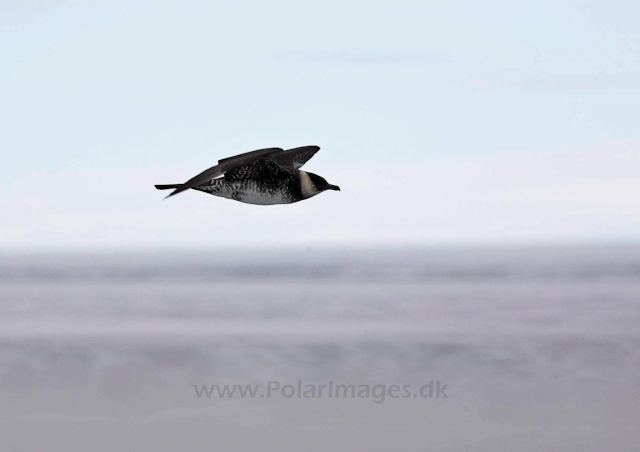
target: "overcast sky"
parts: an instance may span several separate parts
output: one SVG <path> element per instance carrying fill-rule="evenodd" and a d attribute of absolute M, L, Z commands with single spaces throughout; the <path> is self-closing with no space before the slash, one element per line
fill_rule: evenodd
<path fill-rule="evenodd" d="M 456 243 L 507 243 L 640 240 L 640 3 L 629 1 L 436 1 L 306 2 L 112 1 L 110 6 L 95 6 L 93 1 L 4 1 L 0 2 L 0 206 L 0 242 L 4 249 L 216 247 L 258 244 L 320 246 L 325 244 Z M 165 201 L 152 184 L 182 182 L 225 157 L 262 147 L 293 147 L 315 143 L 323 148 L 304 168 L 343 188 L 294 205 L 264 207 L 242 204 L 191 191 Z"/>

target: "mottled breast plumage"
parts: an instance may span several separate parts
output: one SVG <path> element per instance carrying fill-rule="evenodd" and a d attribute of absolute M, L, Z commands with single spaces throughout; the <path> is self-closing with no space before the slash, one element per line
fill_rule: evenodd
<path fill-rule="evenodd" d="M 197 190 L 226 198 L 248 203 L 264 205 L 292 203 L 303 199 L 300 189 L 300 181 L 296 170 L 284 168 L 270 159 L 260 159 L 251 163 L 237 168 L 229 172 L 222 178 L 212 180 L 195 188 Z"/>

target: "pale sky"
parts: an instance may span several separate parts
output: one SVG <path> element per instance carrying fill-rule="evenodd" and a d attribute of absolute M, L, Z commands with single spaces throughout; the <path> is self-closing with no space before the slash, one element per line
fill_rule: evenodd
<path fill-rule="evenodd" d="M 0 243 L 3 249 L 209 248 L 255 244 L 321 246 L 326 244 L 461 243 L 477 244 L 640 240 L 640 3 L 631 1 L 458 1 L 328 2 L 270 1 L 266 2 L 122 1 L 104 2 L 6 1 L 0 2 L 0 146 L 2 150 Z M 316 143 L 323 149 L 304 167 L 342 188 L 293 205 L 263 207 L 243 204 L 191 191 L 165 201 L 153 184 L 182 182 L 225 157 L 263 147 L 292 147 Z"/>

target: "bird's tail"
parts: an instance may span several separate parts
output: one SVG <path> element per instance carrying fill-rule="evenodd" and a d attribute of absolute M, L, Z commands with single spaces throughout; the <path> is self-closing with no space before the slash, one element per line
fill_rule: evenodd
<path fill-rule="evenodd" d="M 155 185 L 155 188 L 159 190 L 175 189 L 179 187 L 182 184 L 168 184 L 166 185 Z"/>

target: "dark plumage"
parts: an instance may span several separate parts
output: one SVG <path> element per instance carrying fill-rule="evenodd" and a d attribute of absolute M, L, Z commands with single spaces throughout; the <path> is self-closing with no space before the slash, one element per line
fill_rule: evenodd
<path fill-rule="evenodd" d="M 284 151 L 280 148 L 266 148 L 219 160 L 218 165 L 206 170 L 183 184 L 156 185 L 157 190 L 175 189 L 168 197 L 186 190 L 191 189 L 246 203 L 262 205 L 283 204 L 291 203 L 312 197 L 326 190 L 341 190 L 337 186 L 329 184 L 325 179 L 315 174 L 299 170 L 320 148 L 316 146 L 305 146 Z"/>

